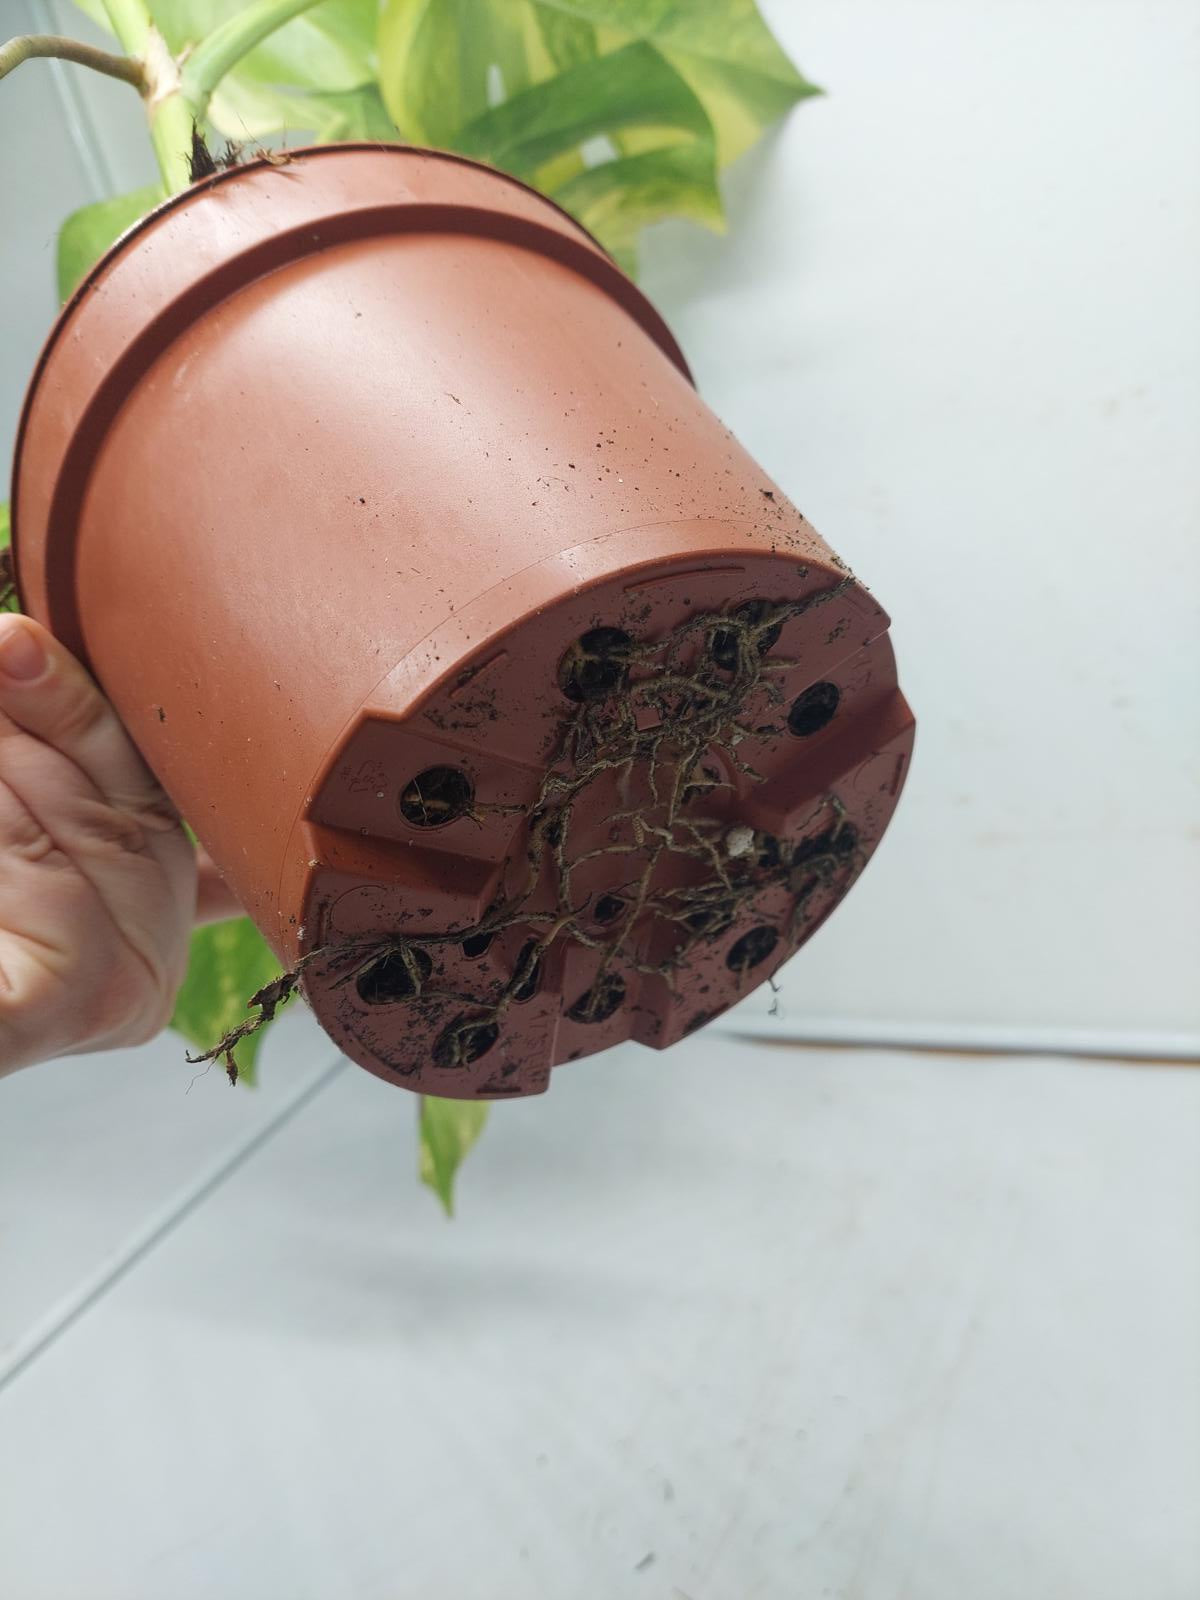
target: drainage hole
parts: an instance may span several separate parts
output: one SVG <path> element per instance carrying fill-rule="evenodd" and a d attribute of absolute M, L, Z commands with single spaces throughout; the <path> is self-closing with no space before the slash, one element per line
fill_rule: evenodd
<path fill-rule="evenodd" d="M 558 668 L 558 680 L 564 694 L 576 703 L 599 700 L 623 688 L 627 677 L 627 658 L 633 643 L 629 634 L 615 627 L 597 627 L 586 632 L 564 652 Z"/>
<path fill-rule="evenodd" d="M 727 907 L 721 905 L 701 906 L 686 915 L 686 925 L 695 933 L 715 935 L 725 931 L 732 924 L 733 914 Z"/>
<path fill-rule="evenodd" d="M 570 1020 L 581 1023 L 600 1023 L 606 1021 L 620 1008 L 626 997 L 626 985 L 618 974 L 609 973 L 603 977 L 575 1001 L 566 1014 Z"/>
<path fill-rule="evenodd" d="M 758 843 L 757 865 L 760 869 L 769 870 L 776 868 L 782 860 L 782 847 L 779 840 L 774 836 L 766 834 L 759 834 Z"/>
<path fill-rule="evenodd" d="M 610 923 L 618 918 L 625 909 L 626 902 L 622 897 L 606 893 L 597 900 L 592 913 L 594 921 L 602 925 Z"/>
<path fill-rule="evenodd" d="M 712 634 L 709 646 L 710 657 L 724 670 L 733 671 L 737 668 L 740 632 L 722 628 Z M 769 603 L 763 600 L 750 600 L 737 605 L 728 615 L 750 628 L 764 620 L 770 609 Z M 763 631 L 757 638 L 757 653 L 764 656 L 778 641 L 782 631 L 782 620 Z"/>
<path fill-rule="evenodd" d="M 436 1040 L 433 1049 L 433 1059 L 436 1066 L 446 1068 L 469 1064 L 479 1059 L 493 1047 L 499 1036 L 499 1026 L 494 1022 L 472 1019 L 463 1014 L 446 1026 Z"/>
<path fill-rule="evenodd" d="M 727 966 L 736 973 L 744 973 L 759 965 L 771 955 L 778 942 L 778 930 L 766 925 L 759 925 L 741 936 L 731 947 L 726 958 Z"/>
<path fill-rule="evenodd" d="M 448 766 L 434 766 L 424 770 L 412 778 L 401 794 L 399 807 L 404 819 L 417 828 L 431 828 L 443 826 L 460 818 L 470 810 L 473 798 L 473 789 L 470 779 L 461 769 Z"/>
<path fill-rule="evenodd" d="M 411 998 L 417 994 L 432 970 L 432 960 L 426 952 L 418 947 L 409 947 L 406 952 L 391 951 L 359 975 L 356 987 L 361 1000 L 371 1006 L 394 1004 Z"/>
<path fill-rule="evenodd" d="M 517 959 L 514 977 L 520 975 L 519 980 L 511 992 L 514 1003 L 524 1003 L 531 999 L 536 993 L 539 987 L 541 963 L 538 942 L 532 939 L 524 945 Z"/>

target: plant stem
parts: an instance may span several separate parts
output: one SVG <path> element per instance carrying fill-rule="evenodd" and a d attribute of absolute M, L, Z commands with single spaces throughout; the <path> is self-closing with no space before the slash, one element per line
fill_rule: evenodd
<path fill-rule="evenodd" d="M 145 99 L 151 139 L 168 194 L 182 192 L 193 181 L 190 160 L 198 116 L 181 91 L 178 66 L 160 33 L 152 28 L 147 40 L 145 63 L 149 89 Z"/>
<path fill-rule="evenodd" d="M 178 67 L 152 17 L 144 0 L 103 0 L 110 22 L 120 42 L 129 55 L 140 59 L 143 76 L 143 91 L 152 142 L 167 192 L 172 193 L 185 189 L 191 181 L 189 163 L 195 114 L 182 93 Z"/>
<path fill-rule="evenodd" d="M 104 8 L 108 15 L 111 26 L 118 39 L 129 54 L 140 56 L 144 51 L 146 38 L 153 25 L 152 19 L 144 0 L 103 0 Z"/>
<path fill-rule="evenodd" d="M 190 159 L 195 125 L 203 121 L 212 93 L 226 75 L 249 51 L 292 18 L 313 7 L 319 0 L 257 0 L 216 28 L 195 47 L 182 70 L 156 25 L 147 0 L 103 0 L 109 21 L 126 54 L 123 58 L 64 37 L 37 34 L 14 39 L 0 47 L 0 78 L 24 61 L 36 56 L 52 56 L 82 63 L 137 86 L 143 98 L 156 157 L 168 194 L 186 189 L 191 180 Z"/>
<path fill-rule="evenodd" d="M 54 35 L 29 35 L 11 39 L 0 47 L 0 79 L 24 61 L 35 58 L 54 58 L 86 65 L 106 75 L 123 80 L 141 89 L 144 81 L 140 62 L 128 57 L 115 55 L 67 37 Z"/>
<path fill-rule="evenodd" d="M 184 96 L 199 117 L 203 115 L 213 92 L 221 80 L 250 50 L 292 18 L 311 8 L 318 0 L 257 0 L 218 26 L 197 44 L 182 67 L 181 78 Z"/>

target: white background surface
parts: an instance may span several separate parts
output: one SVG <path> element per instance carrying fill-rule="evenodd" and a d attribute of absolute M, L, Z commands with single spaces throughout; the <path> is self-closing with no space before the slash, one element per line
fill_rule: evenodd
<path fill-rule="evenodd" d="M 1034 1060 L 1006 1063 L 735 1045 L 709 1032 L 661 1059 L 627 1046 L 563 1075 L 546 1098 L 504 1107 L 465 1173 L 458 1221 L 449 1226 L 411 1187 L 411 1109 L 389 1087 L 348 1066 L 200 1204 L 181 1204 L 172 1231 L 0 1393 L 0 1592 L 20 1600 L 423 1600 L 438 1593 L 474 1600 L 807 1600 L 825 1595 L 910 1600 L 1194 1600 L 1200 1569 L 1198 1167 L 1195 1159 L 1200 1075 L 1187 1068 L 1130 1068 Z M 108 1128 L 109 1148 L 135 1163 L 144 1136 L 125 1123 Z M 69 1160 L 77 1141 L 71 1112 L 62 1147 Z"/>
<path fill-rule="evenodd" d="M 543 1101 L 502 1108 L 467 1171 L 453 1228 L 414 1187 L 409 1100 L 345 1068 L 301 1015 L 266 1050 L 261 1094 L 232 1096 L 214 1073 L 193 1086 L 170 1041 L 124 1057 L 64 1062 L 0 1085 L 0 1594 L 7 1600 L 150 1600 L 159 1596 L 516 1600 L 804 1600 L 825 1595 L 868 1600 L 1191 1600 L 1200 1589 L 1200 1072 L 1167 1068 L 809 1050 L 708 1034 L 663 1057 L 631 1049 L 566 1070 Z M 828 87 L 732 176 L 728 238 L 668 227 L 647 245 L 644 281 L 679 333 L 711 402 L 886 603 L 920 733 L 910 785 L 886 846 L 855 893 L 789 972 L 773 1037 L 818 1036 L 1196 1052 L 1200 958 L 1200 631 L 1197 627 L 1200 390 L 1200 10 L 1186 0 L 779 0 L 765 8 L 806 72 Z M 53 235 L 63 211 L 143 179 L 136 106 L 120 84 L 81 85 L 76 108 L 113 142 L 89 165 L 61 126 L 49 68 L 26 66 L 0 91 L 0 429 L 7 433 L 53 304 Z M 45 25 L 41 0 L 0 0 L 0 32 Z"/>

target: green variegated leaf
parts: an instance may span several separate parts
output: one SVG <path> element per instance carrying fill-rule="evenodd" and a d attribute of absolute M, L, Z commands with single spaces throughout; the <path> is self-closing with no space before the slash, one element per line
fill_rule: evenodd
<path fill-rule="evenodd" d="M 660 143 L 694 140 L 712 156 L 712 129 L 704 108 L 681 77 L 652 46 L 637 42 L 615 52 L 586 61 L 528 89 L 475 119 L 457 134 L 456 148 L 526 178 L 534 180 L 540 167 L 590 139 L 636 128 L 653 129 Z"/>
<path fill-rule="evenodd" d="M 385 0 L 380 31 L 380 70 L 383 95 L 403 135 L 483 158 L 562 198 L 577 184 L 608 246 L 628 264 L 639 226 L 675 213 L 711 224 L 719 220 L 714 170 L 744 150 L 772 120 L 815 89 L 795 68 L 764 23 L 754 0 Z M 602 180 L 591 179 L 600 138 L 620 161 Z M 658 161 L 648 159 L 691 139 L 699 148 L 689 156 Z M 624 200 L 618 190 L 625 179 L 634 187 Z M 678 174 L 679 190 L 672 199 L 673 172 Z"/>
<path fill-rule="evenodd" d="M 455 1179 L 458 1169 L 482 1131 L 490 1108 L 486 1102 L 443 1099 L 425 1096 L 420 1100 L 419 1135 L 420 1142 L 419 1167 L 421 1180 L 438 1195 L 448 1216 L 453 1216 Z"/>
<path fill-rule="evenodd" d="M 116 239 L 163 199 L 163 190 L 157 186 L 151 186 L 86 206 L 69 215 L 60 229 L 57 245 L 57 284 L 60 301 L 65 302 L 80 281 Z"/>
<path fill-rule="evenodd" d="M 589 23 L 602 30 L 605 38 L 644 39 L 657 45 L 686 77 L 706 107 L 717 133 L 718 157 L 722 167 L 753 143 L 763 129 L 800 99 L 821 92 L 798 71 L 771 33 L 753 0 L 607 0 L 533 0 L 537 5 L 574 21 Z"/>
<path fill-rule="evenodd" d="M 193 931 L 188 972 L 178 997 L 170 1026 L 203 1051 L 212 1047 L 228 1032 L 251 1015 L 247 1003 L 251 995 L 280 974 L 280 964 L 250 919 L 243 917 L 211 924 Z M 234 1047 L 240 1078 L 253 1083 L 256 1058 L 267 1030 L 263 1028 Z"/>

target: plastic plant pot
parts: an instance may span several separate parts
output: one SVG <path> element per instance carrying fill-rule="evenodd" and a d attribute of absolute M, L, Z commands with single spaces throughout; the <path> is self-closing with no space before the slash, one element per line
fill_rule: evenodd
<path fill-rule="evenodd" d="M 454 157 L 396 147 L 340 145 L 225 171 L 166 203 L 114 245 L 64 309 L 38 365 L 23 414 L 14 475 L 14 541 L 22 603 L 84 660 L 285 967 L 306 959 L 302 991 L 325 1030 L 351 1058 L 392 1083 L 444 1096 L 500 1098 L 545 1090 L 552 1067 L 630 1037 L 660 1049 L 681 1039 L 773 974 L 842 899 L 877 846 L 905 780 L 914 722 L 898 686 L 885 613 L 697 396 L 678 348 L 657 313 L 587 234 L 548 201 L 500 174 Z"/>

